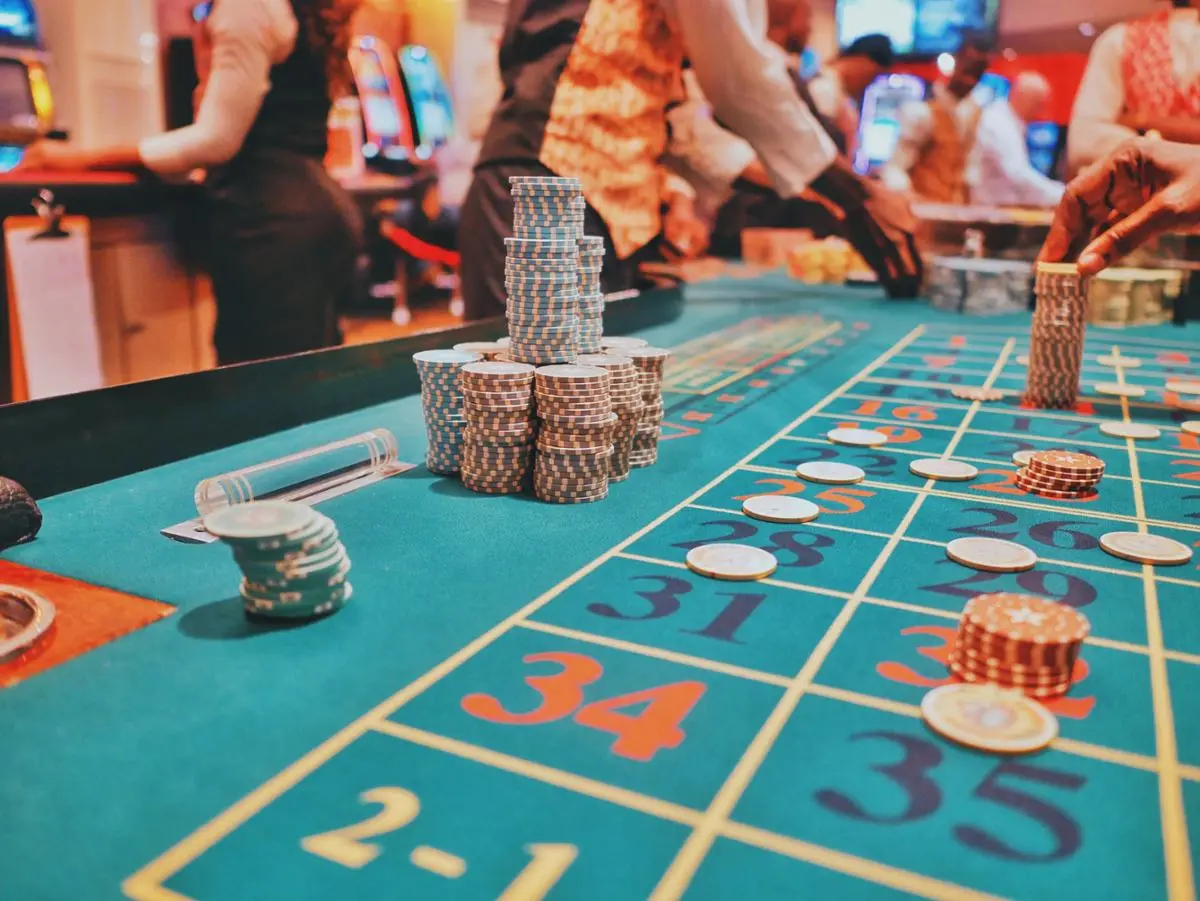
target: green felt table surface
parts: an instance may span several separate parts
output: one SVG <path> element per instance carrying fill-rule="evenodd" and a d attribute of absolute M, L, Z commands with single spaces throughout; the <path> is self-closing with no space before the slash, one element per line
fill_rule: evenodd
<path fill-rule="evenodd" d="M 681 318 L 640 334 L 682 359 L 657 465 L 614 487 L 604 503 L 559 508 L 524 497 L 480 497 L 421 468 L 320 505 L 336 522 L 353 562 L 354 600 L 334 617 L 289 629 L 248 622 L 237 599 L 238 570 L 226 546 L 171 543 L 158 529 L 193 516 L 192 491 L 199 479 L 381 426 L 398 436 L 403 460 L 424 458 L 420 398 L 410 396 L 44 500 L 42 534 L 4 558 L 174 605 L 176 613 L 1 693 L 0 900 L 136 897 L 214 899 L 341 898 L 587 898 L 849 898 L 1194 899 L 1193 857 L 1200 838 L 1200 580 L 1196 563 L 1152 573 L 1101 552 L 1099 534 L 1148 522 L 1150 529 L 1200 546 L 1200 446 L 1179 431 L 1180 413 L 1158 402 L 1166 376 L 1197 373 L 1197 326 L 1089 331 L 1083 412 L 1058 415 L 956 400 L 946 390 L 953 380 L 1020 391 L 1028 318 L 964 319 L 864 291 L 807 288 L 767 276 L 690 286 Z M 1080 683 L 1056 705 L 1063 742 L 1033 756 L 1009 759 L 956 747 L 928 731 L 914 712 L 927 688 L 946 677 L 943 653 L 966 598 L 989 589 L 1045 593 L 1084 610 L 1093 626 Z M 1087 448 L 1110 466 L 1098 500 L 1085 504 L 1030 498 L 1012 486 L 1014 450 L 1063 446 Z M 769 584 L 713 583 L 681 566 L 688 545 L 730 539 L 772 549 L 781 566 Z M 966 533 L 1013 538 L 1043 558 L 1029 574 L 977 574 L 945 559 L 943 544 Z M 738 497 L 765 491 L 804 493 L 826 511 L 812 526 L 771 526 L 742 517 Z M 980 479 L 926 491 L 907 463 L 947 452 L 980 466 Z M 1127 406 L 1090 388 L 1114 375 L 1094 360 L 1114 346 L 1144 362 L 1121 375 L 1150 392 Z M 848 489 L 796 483 L 796 463 L 824 457 L 863 466 L 868 481 Z M 846 421 L 886 429 L 893 440 L 875 451 L 832 447 L 823 433 Z M 1099 422 L 1126 415 L 1162 427 L 1163 438 L 1136 446 L 1098 432 Z"/>

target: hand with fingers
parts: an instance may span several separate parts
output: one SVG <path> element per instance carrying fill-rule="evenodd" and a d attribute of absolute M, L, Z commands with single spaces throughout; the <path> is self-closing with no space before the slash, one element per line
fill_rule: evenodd
<path fill-rule="evenodd" d="M 1077 260 L 1081 274 L 1092 275 L 1113 264 L 1154 237 L 1173 231 L 1190 231 L 1200 225 L 1200 147 L 1157 140 L 1138 139 L 1128 143 L 1081 173 L 1068 187 L 1056 211 L 1049 234 L 1038 258 L 1039 262 L 1060 262 Z"/>

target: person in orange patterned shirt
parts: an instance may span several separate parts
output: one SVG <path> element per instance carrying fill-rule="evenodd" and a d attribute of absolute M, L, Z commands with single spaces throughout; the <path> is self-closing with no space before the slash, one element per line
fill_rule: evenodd
<path fill-rule="evenodd" d="M 580 179 L 586 201 L 585 232 L 606 238 L 602 285 L 606 293 L 633 286 L 637 253 L 662 231 L 660 160 L 667 144 L 667 108 L 682 97 L 682 63 L 689 58 L 704 93 L 721 121 L 752 144 L 780 196 L 794 197 L 811 188 L 834 203 L 856 223 L 858 249 L 870 261 L 891 293 L 912 296 L 919 290 L 921 269 L 908 208 L 878 197 L 837 155 L 835 146 L 798 95 L 783 56 L 767 49 L 767 0 L 512 0 L 499 55 L 505 91 L 492 119 L 463 209 L 460 227 L 463 297 L 468 319 L 501 314 L 504 307 L 504 237 L 511 235 L 512 201 L 507 180 L 513 175 L 553 175 Z M 770 0 L 791 5 L 798 0 Z"/>

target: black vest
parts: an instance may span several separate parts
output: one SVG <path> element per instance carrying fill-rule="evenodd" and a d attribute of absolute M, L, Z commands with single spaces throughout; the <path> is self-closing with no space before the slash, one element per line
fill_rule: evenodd
<path fill-rule="evenodd" d="M 272 68 L 269 76 L 271 85 L 244 145 L 246 150 L 280 149 L 317 159 L 325 158 L 328 145 L 328 120 L 331 104 L 324 61 L 311 48 L 305 29 L 304 20 L 293 1 L 293 10 L 300 24 L 294 49 L 287 59 Z M 243 0 L 221 0 L 221 2 L 243 2 Z"/>

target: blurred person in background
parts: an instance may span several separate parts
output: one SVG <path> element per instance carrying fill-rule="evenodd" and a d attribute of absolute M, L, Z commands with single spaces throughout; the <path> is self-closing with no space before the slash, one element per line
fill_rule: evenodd
<path fill-rule="evenodd" d="M 163 177 L 185 177 L 197 169 L 207 169 L 208 260 L 218 312 L 214 342 L 221 365 L 312 350 L 341 343 L 336 309 L 355 295 L 363 225 L 353 201 L 325 170 L 331 100 L 350 89 L 348 54 L 351 19 L 359 0 L 211 0 L 195 6 L 198 78 L 200 86 L 194 124 L 145 139 L 138 145 L 86 151 L 45 141 L 30 147 L 21 167 L 31 170 L 71 170 L 150 171 Z"/>
<path fill-rule="evenodd" d="M 1128 139 L 1153 132 L 1169 141 L 1200 144 L 1200 0 L 1178 0 L 1152 15 L 1108 28 L 1094 43 L 1077 93 L 1068 134 L 1068 163 L 1072 172 L 1108 155 Z"/>
<path fill-rule="evenodd" d="M 766 0 L 511 0 L 499 57 L 505 92 L 493 117 L 463 210 L 461 228 L 463 293 L 468 319 L 496 315 L 504 310 L 504 237 L 511 235 L 513 206 L 508 179 L 512 176 L 555 176 L 580 178 L 586 203 L 585 232 L 606 238 L 602 286 L 607 293 L 633 286 L 637 253 L 663 231 L 661 158 L 667 144 L 667 109 L 682 98 L 682 67 L 687 57 L 718 119 L 752 144 L 781 196 L 798 196 L 810 187 L 852 214 L 858 230 L 857 246 L 893 293 L 915 294 L 920 282 L 920 265 L 906 208 L 887 205 L 837 155 L 835 146 L 796 93 L 784 55 L 768 49 Z"/>
<path fill-rule="evenodd" d="M 1026 138 L 1027 125 L 1044 115 L 1051 93 L 1049 82 L 1038 73 L 1024 72 L 1014 77 L 1008 100 L 995 100 L 987 106 L 981 116 L 976 144 L 977 150 L 975 181 L 971 188 L 971 200 L 975 203 L 1002 206 L 1054 207 L 1066 189 L 1062 183 L 1046 177 L 1035 169 L 1030 160 Z"/>
<path fill-rule="evenodd" d="M 955 67 L 947 82 L 934 83 L 931 96 L 927 101 L 904 104 L 899 113 L 900 135 L 891 159 L 883 168 L 881 176 L 884 183 L 895 190 L 909 192 L 916 198 L 926 202 L 963 204 L 969 201 L 970 165 L 983 109 L 971 96 L 991 63 L 992 47 L 989 38 L 965 33 L 962 46 L 955 58 Z"/>

